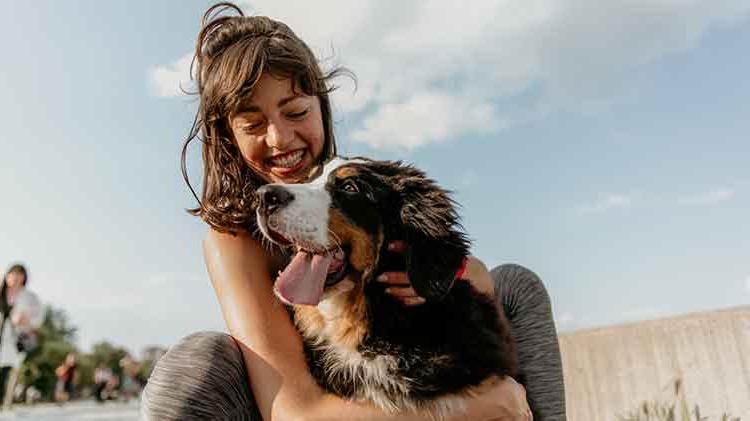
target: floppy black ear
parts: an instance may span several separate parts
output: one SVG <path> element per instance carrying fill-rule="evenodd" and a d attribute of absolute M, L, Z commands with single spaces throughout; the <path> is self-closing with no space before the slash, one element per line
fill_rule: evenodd
<path fill-rule="evenodd" d="M 444 297 L 452 287 L 456 273 L 469 251 L 469 242 L 460 224 L 455 202 L 449 197 L 448 192 L 438 186 L 433 180 L 427 179 L 421 171 L 409 166 L 404 166 L 406 174 L 395 177 L 395 188 L 401 199 L 400 217 L 403 228 L 403 236 L 408 248 L 405 256 L 409 278 L 412 286 L 417 293 L 428 300 L 438 300 Z"/>

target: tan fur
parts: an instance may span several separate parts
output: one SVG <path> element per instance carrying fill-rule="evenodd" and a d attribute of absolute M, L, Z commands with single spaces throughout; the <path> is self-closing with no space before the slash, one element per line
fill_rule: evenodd
<path fill-rule="evenodd" d="M 345 280 L 326 290 L 322 301 L 317 307 L 309 306 L 295 306 L 295 320 L 303 335 L 309 338 L 326 339 L 350 351 L 355 351 L 366 333 L 366 305 L 362 276 L 367 277 L 375 266 L 377 251 L 382 242 L 382 234 L 379 234 L 374 245 L 367 233 L 353 224 L 337 210 L 331 209 L 329 213 L 329 232 L 333 243 L 350 245 L 351 251 L 348 257 L 350 273 Z M 341 176 L 341 173 L 348 174 L 355 169 L 346 167 L 338 171 L 337 176 Z"/>
<path fill-rule="evenodd" d="M 295 321 L 303 335 L 311 339 L 324 339 L 337 344 L 353 352 L 361 342 L 366 332 L 366 306 L 364 295 L 361 291 L 361 283 L 344 280 L 331 289 L 345 290 L 341 293 L 326 293 L 327 297 L 317 306 L 295 306 Z"/>
<path fill-rule="evenodd" d="M 355 167 L 349 166 L 345 166 L 335 171 L 335 175 L 336 177 L 341 179 L 354 176 L 359 175 L 359 170 Z"/>
<path fill-rule="evenodd" d="M 351 244 L 351 252 L 348 258 L 350 264 L 355 271 L 362 272 L 374 266 L 376 254 L 376 250 L 373 243 L 370 239 L 368 234 L 362 229 L 350 223 L 347 217 L 336 209 L 329 210 L 329 231 L 333 240 L 342 244 Z"/>

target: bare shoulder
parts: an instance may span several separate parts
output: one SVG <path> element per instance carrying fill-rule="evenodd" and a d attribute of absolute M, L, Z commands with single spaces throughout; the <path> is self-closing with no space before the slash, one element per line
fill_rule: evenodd
<path fill-rule="evenodd" d="M 206 233 L 203 244 L 204 250 L 216 252 L 227 251 L 240 248 L 246 249 L 260 246 L 256 240 L 246 232 L 228 233 L 219 231 L 213 228 L 209 228 Z"/>
<path fill-rule="evenodd" d="M 203 249 L 205 261 L 211 277 L 215 281 L 217 276 L 221 278 L 240 276 L 251 274 L 257 277 L 261 272 L 269 273 L 274 264 L 275 259 L 271 252 L 265 249 L 256 238 L 245 232 L 223 233 L 209 227 L 203 242 Z"/>
<path fill-rule="evenodd" d="M 467 259 L 467 264 L 464 276 L 477 290 L 486 294 L 493 296 L 495 295 L 495 289 L 494 282 L 485 264 L 479 259 L 471 255 Z"/>

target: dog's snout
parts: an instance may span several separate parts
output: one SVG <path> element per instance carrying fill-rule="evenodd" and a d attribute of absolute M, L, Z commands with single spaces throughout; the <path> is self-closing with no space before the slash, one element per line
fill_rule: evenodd
<path fill-rule="evenodd" d="M 259 202 L 259 207 L 269 213 L 273 212 L 278 209 L 282 208 L 288 204 L 294 199 L 294 195 L 287 189 L 283 186 L 279 185 L 265 185 L 257 190 L 256 194 Z"/>

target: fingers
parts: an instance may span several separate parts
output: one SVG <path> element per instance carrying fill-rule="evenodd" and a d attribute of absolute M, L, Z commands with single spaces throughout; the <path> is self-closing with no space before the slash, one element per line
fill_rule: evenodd
<path fill-rule="evenodd" d="M 400 287 L 390 287 L 386 288 L 385 292 L 398 300 L 404 304 L 408 306 L 419 305 L 423 304 L 427 301 L 422 297 L 418 296 L 418 294 L 410 287 Z"/>
<path fill-rule="evenodd" d="M 405 272 L 384 272 L 375 279 L 379 282 L 394 285 L 406 286 L 410 285 L 410 282 L 408 276 Z"/>
<path fill-rule="evenodd" d="M 398 253 L 403 252 L 406 250 L 406 244 L 404 241 L 398 240 L 394 240 L 388 244 L 388 249 L 389 251 Z"/>
<path fill-rule="evenodd" d="M 399 301 L 403 304 L 407 306 L 416 306 L 424 304 L 426 301 L 425 299 L 419 296 L 414 296 L 416 297 L 410 297 L 398 298 Z"/>
<path fill-rule="evenodd" d="M 414 298 L 419 296 L 411 287 L 390 287 L 385 289 L 385 292 L 394 297 L 401 298 Z"/>
<path fill-rule="evenodd" d="M 418 295 L 414 289 L 410 285 L 408 275 L 404 272 L 384 272 L 376 278 L 377 281 L 389 285 L 384 291 L 398 300 L 405 305 L 412 306 L 424 304 L 426 300 Z"/>

